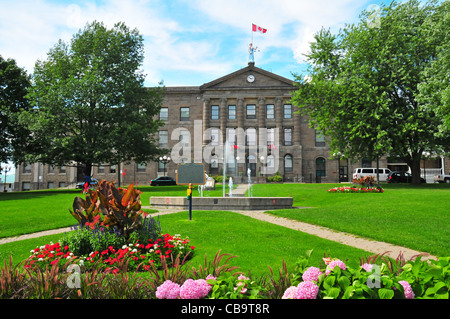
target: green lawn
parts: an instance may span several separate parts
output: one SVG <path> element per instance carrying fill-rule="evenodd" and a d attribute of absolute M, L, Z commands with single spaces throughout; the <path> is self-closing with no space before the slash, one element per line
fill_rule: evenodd
<path fill-rule="evenodd" d="M 313 249 L 312 262 L 317 265 L 325 253 L 343 260 L 348 264 L 354 266 L 359 265 L 359 258 L 371 255 L 367 252 L 310 235 L 247 217 L 237 213 L 217 211 L 193 211 L 191 221 L 187 212 L 158 216 L 163 232 L 173 234 L 179 234 L 183 237 L 188 236 L 195 247 L 196 254 L 190 262 L 191 266 L 203 265 L 205 255 L 211 260 L 219 249 L 222 253 L 226 253 L 238 256 L 230 261 L 230 264 L 239 266 L 240 270 L 246 273 L 251 269 L 251 274 L 257 276 L 268 272 L 268 265 L 277 272 L 284 259 L 291 270 L 294 266 L 297 258 L 304 255 L 307 250 Z M 44 245 L 51 241 L 56 242 L 63 234 L 59 234 L 0 245 L 0 262 L 12 255 L 15 263 L 25 259 L 30 255 L 30 251 L 37 246 Z"/>
<path fill-rule="evenodd" d="M 337 185 L 323 184 L 287 184 L 265 185 L 254 185 L 253 196 L 294 196 L 294 206 L 314 207 L 310 209 L 281 210 L 271 212 L 272 214 L 323 226 L 361 236 L 395 244 L 441 256 L 450 256 L 450 209 L 448 201 L 450 193 L 450 187 L 446 185 L 431 184 L 418 186 L 383 184 L 385 192 L 381 194 L 337 193 L 327 193 L 327 190 Z"/>
<path fill-rule="evenodd" d="M 381 194 L 349 194 L 327 193 L 327 189 L 337 186 L 330 184 L 262 184 L 253 186 L 253 196 L 293 196 L 295 206 L 312 207 L 308 209 L 293 209 L 270 212 L 278 216 L 282 216 L 328 227 L 333 229 L 400 245 L 441 256 L 450 256 L 450 210 L 448 209 L 449 185 L 432 184 L 419 186 L 401 185 L 383 185 L 385 192 Z M 268 264 L 278 269 L 283 259 L 292 262 L 307 249 L 314 249 L 316 258 L 322 257 L 324 253 L 329 253 L 333 256 L 352 259 L 365 256 L 361 251 L 305 234 L 229 212 L 201 212 L 193 211 L 193 221 L 188 221 L 188 212 L 159 217 L 164 232 L 183 234 L 190 237 L 193 243 L 198 249 L 198 264 L 202 261 L 205 253 L 211 257 L 220 249 L 224 252 L 239 255 L 238 262 L 241 268 L 264 271 Z M 81 194 L 79 190 L 68 190 L 64 191 L 44 191 L 9 193 L 0 193 L 0 237 L 16 236 L 21 234 L 74 225 L 75 221 L 68 211 L 72 204 L 74 197 Z M 32 248 L 59 239 L 61 235 L 0 245 L 0 260 L 12 254 L 18 258 L 26 258 Z M 187 186 L 158 187 L 140 186 L 142 205 L 148 205 L 149 196 L 185 196 Z M 222 188 L 218 187 L 215 191 L 210 191 L 203 196 L 222 196 Z M 193 196 L 199 196 L 196 189 Z"/>

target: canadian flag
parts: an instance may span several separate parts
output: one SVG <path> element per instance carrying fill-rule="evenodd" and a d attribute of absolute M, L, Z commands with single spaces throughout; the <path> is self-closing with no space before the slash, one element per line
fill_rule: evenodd
<path fill-rule="evenodd" d="M 261 27 L 254 24 L 252 24 L 252 31 L 254 32 L 258 32 L 263 33 L 263 34 L 267 32 L 267 29 Z"/>

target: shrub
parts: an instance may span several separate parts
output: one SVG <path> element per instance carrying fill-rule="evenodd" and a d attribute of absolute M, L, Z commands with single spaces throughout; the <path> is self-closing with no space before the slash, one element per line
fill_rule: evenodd
<path fill-rule="evenodd" d="M 280 172 L 276 172 L 276 174 L 272 176 L 269 176 L 267 179 L 268 182 L 281 182 L 283 181 L 283 177 L 278 173 Z"/>

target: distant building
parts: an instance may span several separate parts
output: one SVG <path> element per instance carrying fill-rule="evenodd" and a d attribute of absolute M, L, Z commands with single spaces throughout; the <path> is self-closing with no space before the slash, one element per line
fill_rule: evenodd
<path fill-rule="evenodd" d="M 120 179 L 123 184 L 149 185 L 151 179 L 163 175 L 176 176 L 177 165 L 188 162 L 201 162 L 205 164 L 205 172 L 209 175 L 222 175 L 224 154 L 222 146 L 228 139 L 226 163 L 226 172 L 228 176 L 233 176 L 236 183 L 247 182 L 248 171 L 253 182 L 261 183 L 266 182 L 266 178 L 276 173 L 280 174 L 285 182 L 323 183 L 328 182 L 351 182 L 353 169 L 357 167 L 376 167 L 376 162 L 365 160 L 353 163 L 349 160 L 333 156 L 322 133 L 309 127 L 307 118 L 299 115 L 290 101 L 292 92 L 296 90 L 293 81 L 257 67 L 251 62 L 244 68 L 200 86 L 166 87 L 166 95 L 158 117 L 166 123 L 160 129 L 157 137 L 160 146 L 171 150 L 170 156 L 171 160 L 167 162 L 157 162 L 103 165 L 94 166 L 92 174 L 94 178 L 114 181 Z M 68 187 L 74 188 L 77 182 L 83 182 L 82 170 L 74 163 L 69 163 L 65 166 L 55 167 L 35 163 L 16 167 L 16 190 L 29 190 Z M 406 164 L 384 156 L 379 162 L 380 167 L 408 171 Z M 425 162 L 422 167 L 439 170 L 443 167 L 450 167 L 448 159 L 437 158 Z"/>

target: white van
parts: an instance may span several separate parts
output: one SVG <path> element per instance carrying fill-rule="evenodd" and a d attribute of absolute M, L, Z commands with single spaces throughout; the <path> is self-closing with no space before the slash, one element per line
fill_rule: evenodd
<path fill-rule="evenodd" d="M 375 168 L 355 168 L 353 172 L 353 179 L 358 179 L 367 176 L 374 176 L 375 181 L 377 181 L 377 169 Z M 391 170 L 387 168 L 379 168 L 379 173 L 380 181 L 382 182 L 387 181 L 388 177 L 391 172 Z"/>

